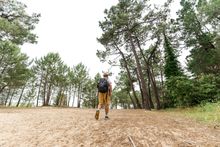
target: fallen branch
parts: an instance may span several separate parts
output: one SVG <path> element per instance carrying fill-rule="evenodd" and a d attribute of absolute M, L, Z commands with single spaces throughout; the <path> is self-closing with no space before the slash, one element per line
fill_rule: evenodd
<path fill-rule="evenodd" d="M 128 136 L 128 138 L 132 145 L 132 147 L 136 147 L 136 146 L 133 141 L 131 137 L 132 136 Z"/>

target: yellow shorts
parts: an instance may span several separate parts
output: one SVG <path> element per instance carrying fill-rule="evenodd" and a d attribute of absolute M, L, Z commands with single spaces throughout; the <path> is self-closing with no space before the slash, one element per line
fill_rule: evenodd
<path fill-rule="evenodd" d="M 98 94 L 99 104 L 104 105 L 102 104 L 106 104 L 110 105 L 110 101 L 111 103 L 110 98 L 110 97 L 107 92 L 105 93 L 103 93 L 99 92 Z"/>

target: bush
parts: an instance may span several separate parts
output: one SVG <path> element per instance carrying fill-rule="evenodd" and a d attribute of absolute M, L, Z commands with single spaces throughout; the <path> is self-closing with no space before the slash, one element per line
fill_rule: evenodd
<path fill-rule="evenodd" d="M 172 77 L 168 80 L 166 81 L 165 98 L 166 102 L 164 103 L 169 107 L 175 107 L 180 106 L 187 107 L 197 105 L 202 103 L 211 102 L 215 102 L 220 99 L 220 78 L 219 76 L 209 75 L 202 75 L 194 79 L 191 79 L 187 77 L 183 76 L 176 77 Z"/>

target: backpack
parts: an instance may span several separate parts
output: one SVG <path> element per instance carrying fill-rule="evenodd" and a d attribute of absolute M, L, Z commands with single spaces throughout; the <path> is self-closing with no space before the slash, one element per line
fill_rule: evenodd
<path fill-rule="evenodd" d="M 108 84 L 109 86 L 107 79 L 103 78 L 101 78 L 98 83 L 98 87 L 97 85 L 98 88 L 98 92 L 104 93 L 108 92 Z"/>

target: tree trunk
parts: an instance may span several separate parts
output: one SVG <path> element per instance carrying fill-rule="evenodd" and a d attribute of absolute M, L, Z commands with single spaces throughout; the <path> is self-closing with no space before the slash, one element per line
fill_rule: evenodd
<path fill-rule="evenodd" d="M 139 58 L 136 51 L 134 43 L 132 37 L 130 33 L 128 33 L 129 40 L 131 44 L 131 48 L 134 55 L 137 66 L 138 73 L 140 77 L 141 86 L 143 91 L 143 96 L 145 100 L 146 98 L 146 103 L 143 105 L 145 105 L 147 110 L 151 110 L 150 106 L 150 102 L 149 97 L 147 92 L 147 88 L 145 87 L 147 87 L 144 79 L 144 75 L 142 71 L 142 68 L 140 63 Z"/>
<path fill-rule="evenodd" d="M 67 104 L 69 108 L 70 105 L 70 101 L 72 93 L 72 87 L 71 85 L 69 89 L 69 94 L 68 101 Z"/>
<path fill-rule="evenodd" d="M 42 79 L 42 75 L 40 81 L 40 82 L 38 90 L 37 98 L 37 102 L 36 107 L 38 107 L 38 103 L 41 89 Z"/>
<path fill-rule="evenodd" d="M 53 95 L 53 91 L 54 93 L 53 88 L 51 88 L 50 97 L 48 104 L 52 104 L 51 100 L 52 101 L 51 95 L 52 97 Z"/>
<path fill-rule="evenodd" d="M 137 68 L 135 68 L 135 72 L 137 76 L 137 80 L 139 85 L 141 95 L 142 103 L 142 107 L 145 108 L 147 107 L 144 105 L 146 103 L 146 99 L 144 99 L 142 87 L 141 86 L 140 77 L 138 73 Z"/>
<path fill-rule="evenodd" d="M 30 105 L 31 100 L 30 98 L 26 106 L 27 107 L 31 106 Z"/>
<path fill-rule="evenodd" d="M 47 80 L 45 80 L 44 85 L 43 98 L 43 106 L 47 105 L 46 104 L 46 94 L 47 84 Z"/>
<path fill-rule="evenodd" d="M 81 87 L 79 85 L 78 90 L 78 102 L 77 107 L 80 108 L 81 98 L 81 92 L 80 91 Z"/>
<path fill-rule="evenodd" d="M 157 87 L 154 85 L 153 84 L 154 82 L 150 79 L 152 79 L 151 76 L 152 76 L 151 74 L 149 62 L 152 57 L 154 54 L 158 46 L 159 42 L 160 39 L 158 37 L 158 39 L 155 46 L 154 47 L 147 61 L 146 57 L 144 55 L 143 50 L 141 48 L 140 42 L 138 38 L 136 37 L 137 44 L 141 54 L 144 60 L 145 64 L 145 68 L 147 72 L 148 79 L 148 83 L 149 97 L 151 108 L 154 108 L 154 105 L 152 101 L 151 92 L 150 85 L 153 85 L 153 90 L 154 88 L 155 97 L 158 105 L 158 99 L 159 99 L 157 91 Z"/>
<path fill-rule="evenodd" d="M 74 103 L 76 94 L 76 90 L 74 90 L 73 96 L 72 107 L 74 107 Z"/>
<path fill-rule="evenodd" d="M 93 102 L 93 108 L 97 108 L 96 107 L 98 104 L 97 99 L 98 101 L 97 95 L 96 97 L 96 92 L 93 92 L 92 94 L 94 99 Z"/>
<path fill-rule="evenodd" d="M 128 109 L 130 109 L 131 108 L 129 103 L 128 105 Z"/>
<path fill-rule="evenodd" d="M 118 101 L 116 97 L 116 110 L 118 107 Z"/>
<path fill-rule="evenodd" d="M 128 90 L 128 94 L 130 98 L 133 105 L 133 108 L 136 109 L 137 108 L 133 99 L 129 91 Z"/>
<path fill-rule="evenodd" d="M 45 106 L 48 106 L 49 104 L 51 93 L 52 88 L 51 90 L 52 87 L 52 84 L 50 82 L 48 89 L 46 99 Z"/>
<path fill-rule="evenodd" d="M 0 93 L 4 92 L 2 91 L 8 86 L 6 85 L 2 86 L 0 89 Z"/>
<path fill-rule="evenodd" d="M 68 97 L 68 90 L 66 86 L 64 89 L 64 93 L 63 102 L 62 106 L 67 106 L 68 100 L 67 95 Z M 66 94 L 65 95 L 65 93 L 66 93 Z"/>
<path fill-rule="evenodd" d="M 157 105 L 157 106 L 158 111 L 161 107 L 160 102 L 159 98 L 160 100 L 159 96 L 158 89 L 156 85 L 156 82 L 153 70 L 153 67 L 151 72 L 149 69 L 151 81 L 153 86 L 154 94 L 155 92 L 155 97 Z"/>
<path fill-rule="evenodd" d="M 163 76 L 164 78 L 163 71 L 163 66 L 161 62 L 160 65 L 160 76 L 161 82 L 160 83 L 161 91 L 162 103 L 164 103 L 164 81 Z"/>
<path fill-rule="evenodd" d="M 122 57 L 124 62 L 124 66 L 127 72 L 127 73 L 129 80 L 132 92 L 133 92 L 133 95 L 136 101 L 137 105 L 137 107 L 141 109 L 141 105 L 137 97 L 134 87 L 133 82 L 131 76 L 130 70 L 129 70 L 127 62 L 123 52 L 119 49 L 119 48 L 115 43 L 115 45 L 117 49 L 120 53 Z"/>
<path fill-rule="evenodd" d="M 149 71 L 150 73 L 149 68 L 147 68 L 147 72 L 148 82 L 148 90 L 150 103 L 150 106 L 153 110 L 154 109 L 154 105 L 152 100 L 151 91 L 151 83 L 149 82 L 151 82 L 150 78 L 150 74 Z"/>
<path fill-rule="evenodd" d="M 13 92 L 12 92 L 10 100 L 8 106 L 12 106 L 11 105 L 14 94 L 16 90 L 14 89 L 13 88 Z"/>
<path fill-rule="evenodd" d="M 8 91 L 7 96 L 4 103 L 5 107 L 7 104 L 7 102 L 9 98 L 11 92 L 11 88 L 9 87 Z"/>
<path fill-rule="evenodd" d="M 26 86 L 27 85 L 24 85 L 21 92 L 19 99 L 17 103 L 16 107 L 18 107 L 22 98 L 24 90 Z"/>

